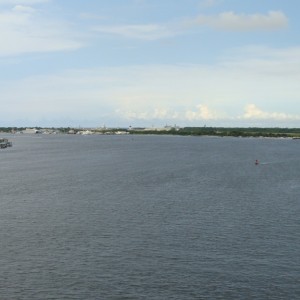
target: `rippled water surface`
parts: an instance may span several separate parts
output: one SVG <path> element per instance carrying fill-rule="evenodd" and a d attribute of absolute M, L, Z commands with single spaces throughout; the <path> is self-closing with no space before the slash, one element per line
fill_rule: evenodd
<path fill-rule="evenodd" d="M 300 299 L 300 205 L 300 144 L 299 140 L 153 136 L 91 136 L 15 135 L 10 137 L 15 146 L 0 151 L 1 170 L 0 177 L 1 198 L 0 203 L 0 299 L 253 299 Z M 261 162 L 257 167 L 254 163 L 256 158 Z"/>

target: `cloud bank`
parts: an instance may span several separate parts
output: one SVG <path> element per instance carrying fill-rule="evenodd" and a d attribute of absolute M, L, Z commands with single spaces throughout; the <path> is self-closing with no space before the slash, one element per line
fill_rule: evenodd
<path fill-rule="evenodd" d="M 111 67 L 82 70 L 72 70 L 51 76 L 33 77 L 16 82 L 6 83 L 0 90 L 0 99 L 7 99 L 7 103 L 1 107 L 2 114 L 9 117 L 12 111 L 19 117 L 24 116 L 46 118 L 52 115 L 58 118 L 67 120 L 70 115 L 79 121 L 83 118 L 93 120 L 96 126 L 109 116 L 110 120 L 115 120 L 115 124 L 125 124 L 139 122 L 145 124 L 161 124 L 167 122 L 189 125 L 201 125 L 206 124 L 221 125 L 226 123 L 250 125 L 257 121 L 261 123 L 266 122 L 275 126 L 279 124 L 294 124 L 300 121 L 300 115 L 293 109 L 299 104 L 300 86 L 300 49 L 291 48 L 289 49 L 268 49 L 268 57 L 263 56 L 259 58 L 256 48 L 255 61 L 245 50 L 245 56 L 210 66 L 211 65 L 159 65 Z M 262 107 L 272 106 L 272 111 L 262 110 Z"/>
<path fill-rule="evenodd" d="M 245 108 L 245 112 L 241 119 L 252 120 L 250 119 L 259 120 L 272 120 L 277 121 L 300 120 L 300 115 L 293 114 L 289 114 L 277 112 L 270 112 L 264 111 L 258 108 L 256 105 L 252 104 L 248 104 Z"/>
<path fill-rule="evenodd" d="M 228 12 L 223 12 L 217 15 L 200 15 L 195 18 L 189 18 L 181 22 L 180 21 L 162 24 L 158 24 L 154 23 L 150 24 L 141 24 L 107 25 L 101 25 L 93 27 L 92 30 L 101 34 L 110 35 L 118 37 L 151 41 L 181 35 L 188 30 L 188 28 L 194 27 L 207 26 L 216 30 L 242 32 L 261 31 L 272 31 L 284 29 L 288 26 L 288 19 L 284 13 L 280 11 L 270 11 L 266 14 L 239 14 L 230 11 Z M 204 5 L 215 5 L 215 1 L 209 1 L 201 3 Z"/>

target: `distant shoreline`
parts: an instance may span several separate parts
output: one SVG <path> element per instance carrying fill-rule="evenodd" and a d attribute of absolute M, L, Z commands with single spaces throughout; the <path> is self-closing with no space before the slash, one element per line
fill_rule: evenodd
<path fill-rule="evenodd" d="M 73 134 L 90 135 L 94 134 L 113 135 L 166 135 L 189 136 L 205 136 L 228 137 L 257 137 L 280 138 L 285 138 L 300 139 L 300 128 L 287 128 L 271 127 L 269 128 L 253 127 L 244 128 L 240 127 L 189 127 L 168 126 L 161 128 L 142 128 L 144 127 L 136 128 L 131 127 L 129 128 L 75 128 L 69 127 L 47 128 L 37 127 L 33 128 L 17 127 L 0 127 L 0 132 L 4 134 L 59 134 Z"/>

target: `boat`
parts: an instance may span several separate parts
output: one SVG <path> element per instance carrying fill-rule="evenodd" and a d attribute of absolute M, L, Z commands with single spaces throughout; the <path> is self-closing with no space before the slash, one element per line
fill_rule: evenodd
<path fill-rule="evenodd" d="M 0 139 L 0 147 L 1 149 L 9 147 L 12 147 L 12 142 L 5 138 L 1 138 L 3 139 Z"/>

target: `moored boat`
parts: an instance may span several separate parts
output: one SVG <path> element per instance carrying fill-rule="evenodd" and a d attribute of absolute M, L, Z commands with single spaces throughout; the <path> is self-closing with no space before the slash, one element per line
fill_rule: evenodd
<path fill-rule="evenodd" d="M 0 147 L 1 149 L 9 147 L 12 147 L 12 142 L 5 138 L 1 138 L 3 139 L 0 139 Z"/>

